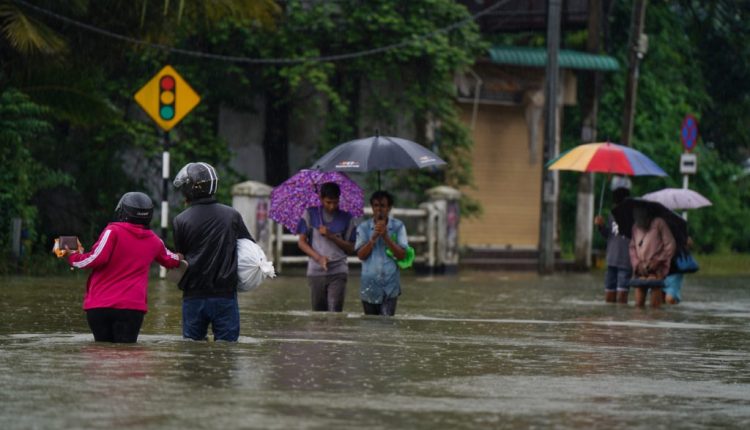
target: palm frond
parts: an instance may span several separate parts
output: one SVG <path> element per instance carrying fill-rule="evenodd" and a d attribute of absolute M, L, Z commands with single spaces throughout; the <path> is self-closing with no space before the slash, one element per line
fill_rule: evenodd
<path fill-rule="evenodd" d="M 54 55 L 64 52 L 66 48 L 66 42 L 53 30 L 23 13 L 20 9 L 9 4 L 2 4 L 0 7 L 0 31 L 11 47 L 22 54 L 27 54 L 39 53 L 47 55 Z"/>

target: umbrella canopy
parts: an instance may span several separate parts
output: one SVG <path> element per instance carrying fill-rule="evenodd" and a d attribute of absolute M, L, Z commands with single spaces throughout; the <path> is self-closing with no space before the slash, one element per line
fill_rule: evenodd
<path fill-rule="evenodd" d="M 660 176 L 669 176 L 655 162 L 640 152 L 632 148 L 612 143 L 591 143 L 580 145 L 562 154 L 548 163 L 548 168 L 552 170 L 570 170 L 574 171 L 604 173 L 635 176 L 645 175 Z"/>
<path fill-rule="evenodd" d="M 343 211 L 347 212 L 356 217 L 362 216 L 364 212 L 364 191 L 344 173 L 336 172 L 326 172 L 305 169 L 300 171 L 272 190 L 270 197 L 270 206 L 269 217 L 275 221 L 283 225 L 292 232 L 296 232 L 297 226 L 305 211 L 309 207 L 319 207 L 321 203 L 319 195 L 320 185 L 329 182 L 333 182 L 339 185 L 341 192 L 339 203 L 339 208 Z"/>
<path fill-rule="evenodd" d="M 612 214 L 619 229 L 619 233 L 627 237 L 631 237 L 634 220 L 633 212 L 635 208 L 640 207 L 646 208 L 653 217 L 659 217 L 665 220 L 671 231 L 675 239 L 678 250 L 685 250 L 688 237 L 687 224 L 686 220 L 679 215 L 658 202 L 637 198 L 629 198 L 624 201 L 612 209 Z"/>
<path fill-rule="evenodd" d="M 332 149 L 313 164 L 312 168 L 325 171 L 362 172 L 378 171 L 378 188 L 380 184 L 380 170 L 423 168 L 447 164 L 441 158 L 423 146 L 412 141 L 396 137 L 382 136 L 376 135 L 343 143 Z"/>
<path fill-rule="evenodd" d="M 702 195 L 695 191 L 685 188 L 666 188 L 661 190 L 649 193 L 642 196 L 643 199 L 657 202 L 672 210 L 694 209 L 713 205 L 710 201 Z"/>

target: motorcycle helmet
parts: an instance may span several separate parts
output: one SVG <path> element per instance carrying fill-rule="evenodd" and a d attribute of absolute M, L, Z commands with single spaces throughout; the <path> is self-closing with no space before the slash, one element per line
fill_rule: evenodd
<path fill-rule="evenodd" d="M 177 174 L 173 182 L 174 186 L 181 191 L 187 200 L 190 201 L 201 198 L 213 196 L 216 192 L 218 187 L 218 177 L 214 168 L 207 163 L 201 162 L 189 163 L 182 168 Z"/>
<path fill-rule="evenodd" d="M 117 221 L 149 226 L 153 216 L 154 208 L 152 200 L 145 194 L 141 192 L 128 192 L 123 195 L 116 206 L 115 213 L 115 218 Z"/>

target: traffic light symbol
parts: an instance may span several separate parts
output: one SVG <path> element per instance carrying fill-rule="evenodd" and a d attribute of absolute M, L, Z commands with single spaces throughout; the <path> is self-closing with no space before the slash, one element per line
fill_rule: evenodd
<path fill-rule="evenodd" d="M 200 103 L 200 97 L 180 75 L 175 69 L 167 65 L 149 80 L 143 87 L 138 90 L 134 96 L 135 101 L 162 130 L 169 131 L 175 126 L 194 108 Z M 179 91 L 179 100 L 176 98 Z"/>
<path fill-rule="evenodd" d="M 175 117 L 175 102 L 176 98 L 175 93 L 175 78 L 171 75 L 167 74 L 167 75 L 162 76 L 159 82 L 159 115 L 162 120 L 169 121 Z"/>

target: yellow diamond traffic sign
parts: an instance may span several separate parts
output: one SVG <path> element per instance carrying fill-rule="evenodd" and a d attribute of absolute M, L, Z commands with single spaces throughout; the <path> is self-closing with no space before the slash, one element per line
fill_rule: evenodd
<path fill-rule="evenodd" d="M 165 131 L 172 129 L 182 119 L 200 102 L 200 97 L 178 73 L 171 66 L 167 65 L 160 71 L 145 85 L 135 94 L 135 100 L 154 121 Z"/>

